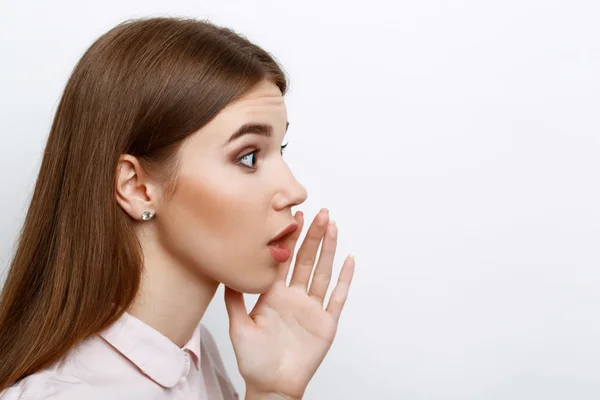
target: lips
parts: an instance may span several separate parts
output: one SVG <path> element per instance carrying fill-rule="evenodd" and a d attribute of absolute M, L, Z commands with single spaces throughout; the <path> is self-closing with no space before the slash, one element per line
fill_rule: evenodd
<path fill-rule="evenodd" d="M 291 251 L 285 243 L 281 242 L 275 242 L 277 243 L 268 245 L 271 255 L 276 262 L 281 263 L 285 262 L 289 259 L 291 255 Z"/>
<path fill-rule="evenodd" d="M 286 262 L 291 256 L 291 251 L 287 245 L 285 244 L 285 240 L 298 229 L 298 223 L 292 223 L 278 234 L 268 243 L 268 247 L 274 260 L 280 263 Z"/>
<path fill-rule="evenodd" d="M 270 245 L 278 243 L 283 241 L 297 230 L 298 226 L 298 224 L 296 223 L 292 223 L 284 229 L 272 239 L 270 240 L 268 244 Z"/>

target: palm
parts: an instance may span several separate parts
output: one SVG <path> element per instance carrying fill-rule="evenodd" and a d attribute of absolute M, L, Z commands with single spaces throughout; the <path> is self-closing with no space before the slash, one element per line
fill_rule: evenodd
<path fill-rule="evenodd" d="M 240 371 L 248 386 L 258 387 L 262 392 L 276 392 L 292 397 L 301 397 L 307 385 L 327 353 L 335 337 L 339 316 L 346 298 L 353 270 L 353 259 L 347 258 L 337 285 L 332 294 L 327 309 L 323 309 L 323 299 L 328 288 L 336 242 L 336 227 L 330 224 L 327 230 L 327 216 L 315 219 L 299 252 L 290 285 L 285 284 L 290 262 L 281 266 L 280 277 L 267 292 L 261 295 L 250 314 L 246 315 L 241 295 L 227 288 L 226 293 L 230 318 L 230 332 Z M 315 257 L 319 243 L 324 236 L 323 245 L 310 289 L 308 283 L 313 267 Z M 293 248 L 300 232 L 299 228 L 297 234 L 289 240 Z"/>

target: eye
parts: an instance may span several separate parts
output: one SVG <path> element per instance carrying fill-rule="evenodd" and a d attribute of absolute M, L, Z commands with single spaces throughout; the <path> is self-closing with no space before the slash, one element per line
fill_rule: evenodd
<path fill-rule="evenodd" d="M 238 158 L 237 162 L 241 164 L 245 167 L 255 170 L 257 169 L 256 164 L 258 155 L 261 150 L 262 149 L 257 149 L 253 151 L 244 155 L 239 158 Z M 288 145 L 288 143 L 284 144 L 286 145 L 282 145 L 280 151 L 280 152 L 282 156 L 285 150 Z"/>
<path fill-rule="evenodd" d="M 249 168 L 253 169 L 257 168 L 255 167 L 257 154 L 260 150 L 256 150 L 243 156 L 239 159 L 239 163 L 240 163 Z"/>

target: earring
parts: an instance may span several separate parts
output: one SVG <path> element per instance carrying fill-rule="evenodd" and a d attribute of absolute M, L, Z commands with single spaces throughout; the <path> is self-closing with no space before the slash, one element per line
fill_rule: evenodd
<path fill-rule="evenodd" d="M 147 221 L 151 219 L 152 218 L 154 214 L 152 212 L 146 211 L 142 214 L 141 218 L 143 221 Z"/>

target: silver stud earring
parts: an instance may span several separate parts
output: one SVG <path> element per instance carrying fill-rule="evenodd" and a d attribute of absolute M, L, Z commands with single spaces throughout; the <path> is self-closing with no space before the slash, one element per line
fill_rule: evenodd
<path fill-rule="evenodd" d="M 141 218 L 143 221 L 147 221 L 151 219 L 153 217 L 153 213 L 149 212 L 150 211 L 146 211 L 142 214 Z"/>

